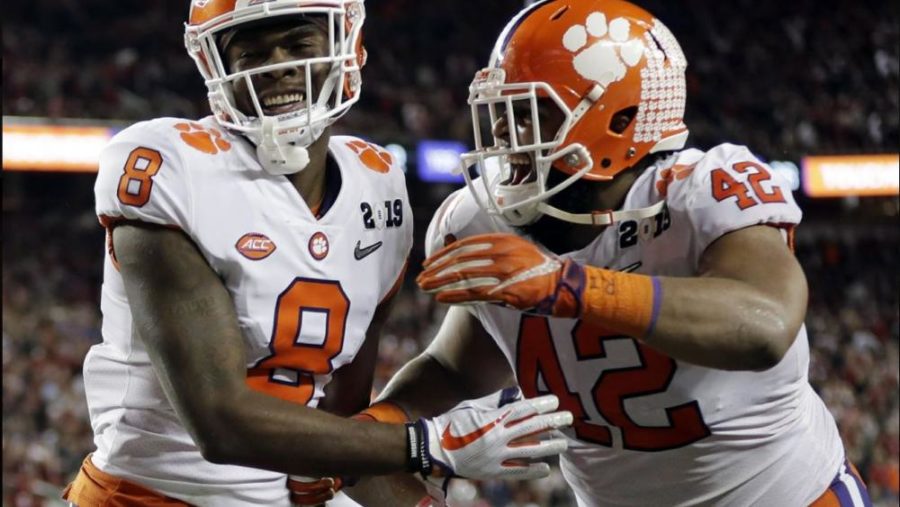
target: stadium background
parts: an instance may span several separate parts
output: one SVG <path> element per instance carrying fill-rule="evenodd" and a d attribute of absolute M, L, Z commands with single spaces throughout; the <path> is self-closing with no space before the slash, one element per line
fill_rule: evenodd
<path fill-rule="evenodd" d="M 98 305 L 104 234 L 93 214 L 92 174 L 41 163 L 7 159 L 24 138 L 12 136 L 15 125 L 98 125 L 112 131 L 133 121 L 160 116 L 200 117 L 206 114 L 205 89 L 182 44 L 182 24 L 188 9 L 186 1 L 10 0 L 3 6 L 3 258 L 2 262 L 3 506 L 55 505 L 59 492 L 93 446 L 83 392 L 81 364 L 88 347 L 100 340 Z M 705 148 L 724 141 L 746 144 L 761 157 L 795 173 L 808 155 L 889 154 L 887 167 L 897 171 L 900 57 L 897 2 L 874 1 L 637 1 L 671 27 L 689 60 L 687 121 L 693 146 Z M 898 253 L 898 202 L 895 180 L 890 177 L 885 196 L 812 198 L 805 187 L 795 192 L 806 216 L 797 234 L 797 252 L 810 283 L 808 322 L 811 345 L 810 379 L 837 419 L 849 454 L 865 476 L 877 505 L 898 505 Z M 458 184 L 426 182 L 425 165 L 448 158 L 439 150 L 437 159 L 419 158 L 417 150 L 431 140 L 471 144 L 466 89 L 473 72 L 485 63 L 494 39 L 507 19 L 521 7 L 521 1 L 370 0 L 364 36 L 369 53 L 362 99 L 336 130 L 360 135 L 406 153 L 410 196 L 415 211 L 416 241 L 408 279 L 382 339 L 375 386 L 380 388 L 397 368 L 428 344 L 445 309 L 431 302 L 410 283 L 422 258 L 422 237 L 434 208 Z M 533 483 L 459 483 L 454 490 L 459 505 L 534 506 L 571 505 L 560 476 Z M 35 148 L 54 161 L 68 156 L 50 137 L 39 138 Z"/>

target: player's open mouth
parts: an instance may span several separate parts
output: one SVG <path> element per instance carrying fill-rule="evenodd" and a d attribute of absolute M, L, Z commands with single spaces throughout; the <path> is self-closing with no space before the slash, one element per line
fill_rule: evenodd
<path fill-rule="evenodd" d="M 296 92 L 290 93 L 275 94 L 261 99 L 263 108 L 263 112 L 269 115 L 275 115 L 282 114 L 303 108 L 305 105 L 305 93 Z"/>
<path fill-rule="evenodd" d="M 510 176 L 501 184 L 505 185 L 516 185 L 524 183 L 530 183 L 536 181 L 537 175 L 533 161 L 534 159 L 533 155 L 521 153 L 513 153 L 508 156 L 510 167 Z"/>

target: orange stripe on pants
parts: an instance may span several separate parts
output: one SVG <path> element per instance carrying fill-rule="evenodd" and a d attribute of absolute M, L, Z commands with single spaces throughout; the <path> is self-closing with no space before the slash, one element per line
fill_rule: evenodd
<path fill-rule="evenodd" d="M 78 474 L 72 483 L 67 486 L 63 493 L 63 498 L 79 507 L 132 507 L 136 506 L 157 507 L 185 507 L 191 505 L 182 501 L 165 496 L 145 487 L 107 473 L 94 466 L 89 454 L 85 459 Z"/>
<path fill-rule="evenodd" d="M 829 489 L 822 495 L 809 505 L 809 507 L 841 507 L 840 502 L 836 494 Z"/>

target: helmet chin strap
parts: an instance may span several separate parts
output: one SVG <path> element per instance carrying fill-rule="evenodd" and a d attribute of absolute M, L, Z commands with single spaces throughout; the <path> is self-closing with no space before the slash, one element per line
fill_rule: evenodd
<path fill-rule="evenodd" d="M 257 147 L 257 156 L 262 167 L 269 173 L 275 175 L 287 175 L 297 173 L 306 168 L 310 160 L 308 148 L 290 144 L 284 136 L 279 136 L 275 134 L 278 122 L 276 118 L 263 116 L 261 122 L 260 141 Z"/>
<path fill-rule="evenodd" d="M 637 209 L 616 211 L 611 210 L 597 211 L 589 213 L 575 214 L 564 211 L 543 202 L 537 206 L 539 212 L 567 222 L 581 224 L 599 226 L 605 226 L 628 219 L 639 220 L 655 216 L 662 210 L 665 205 L 665 199 L 651 206 Z"/>
<path fill-rule="evenodd" d="M 310 125 L 305 135 L 299 140 L 295 138 L 291 140 L 284 134 L 276 134 L 279 119 L 265 115 L 258 109 L 261 119 L 259 137 L 260 141 L 257 146 L 257 155 L 261 165 L 269 173 L 275 175 L 288 175 L 300 172 L 308 165 L 310 160 L 307 146 L 315 142 L 326 128 L 328 124 Z M 312 112 L 324 107 L 335 88 L 335 79 L 326 79 L 316 104 L 312 106 Z M 311 95 L 311 89 L 307 86 L 307 93 Z M 330 74 L 335 75 L 334 68 Z"/>

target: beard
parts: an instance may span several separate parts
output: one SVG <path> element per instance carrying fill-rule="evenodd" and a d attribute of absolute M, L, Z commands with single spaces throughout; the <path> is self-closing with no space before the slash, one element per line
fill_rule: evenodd
<path fill-rule="evenodd" d="M 588 245 L 603 230 L 591 225 L 574 224 L 546 215 L 542 215 L 537 221 L 531 224 L 515 228 L 517 233 L 530 239 L 557 254 L 578 250 Z M 609 185 L 606 181 L 599 182 L 580 179 L 550 198 L 547 203 L 557 208 L 573 213 L 589 213 L 600 208 L 598 198 Z M 549 172 L 546 187 L 552 188 L 566 179 L 568 175 L 552 167 Z"/>
<path fill-rule="evenodd" d="M 671 152 L 661 152 L 643 158 L 634 165 L 617 174 L 614 180 L 604 181 L 591 181 L 582 178 L 548 199 L 547 203 L 559 209 L 576 214 L 585 214 L 600 210 L 618 210 L 623 206 L 625 198 L 633 183 L 644 171 L 658 160 L 667 156 Z M 606 226 L 600 227 L 592 225 L 570 223 L 547 215 L 542 215 L 537 221 L 531 224 L 515 228 L 518 233 L 540 244 L 556 254 L 561 254 L 584 248 L 605 230 Z M 551 167 L 547 179 L 546 188 L 552 188 L 567 179 L 570 175 Z"/>

